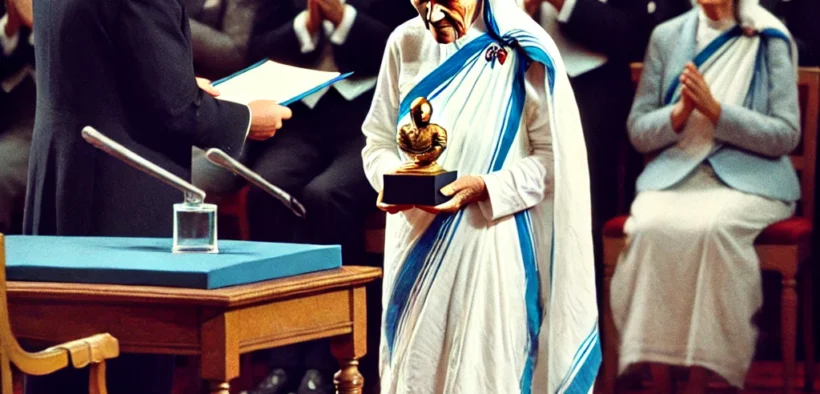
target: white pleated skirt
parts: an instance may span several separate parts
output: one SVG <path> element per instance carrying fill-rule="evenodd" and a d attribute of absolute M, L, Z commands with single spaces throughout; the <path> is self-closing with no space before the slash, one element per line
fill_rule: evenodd
<path fill-rule="evenodd" d="M 754 240 L 766 226 L 791 216 L 795 205 L 734 190 L 720 181 L 708 165 L 702 165 L 686 179 L 669 190 L 640 192 L 631 208 L 631 215 L 624 226 L 628 244 L 621 255 L 611 283 L 611 305 L 616 326 L 621 340 L 619 370 L 624 371 L 630 364 L 648 362 L 682 366 L 700 366 L 716 372 L 734 386 L 741 387 L 754 354 L 757 334 L 752 318 L 762 303 L 761 277 L 758 258 L 753 245 Z"/>

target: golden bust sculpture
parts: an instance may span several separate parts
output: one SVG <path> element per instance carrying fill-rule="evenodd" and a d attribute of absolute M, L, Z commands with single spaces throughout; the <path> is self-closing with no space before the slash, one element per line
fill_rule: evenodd
<path fill-rule="evenodd" d="M 447 146 L 447 134 L 445 129 L 438 125 L 430 123 L 432 112 L 432 107 L 429 101 L 423 97 L 419 97 L 411 103 L 410 113 L 411 123 L 402 126 L 397 135 L 397 142 L 401 150 L 414 160 L 405 164 L 396 171 L 396 173 L 413 174 L 437 174 L 445 172 L 435 161 Z"/>

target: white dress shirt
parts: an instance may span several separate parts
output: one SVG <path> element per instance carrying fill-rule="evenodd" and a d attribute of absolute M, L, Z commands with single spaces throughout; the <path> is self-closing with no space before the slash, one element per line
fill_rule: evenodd
<path fill-rule="evenodd" d="M 357 15 L 357 10 L 348 4 L 344 4 L 345 10 L 341 23 L 337 26 L 326 20 L 322 24 L 324 34 L 329 37 L 330 42 L 337 45 L 344 44 Z M 376 81 L 376 76 L 360 79 L 345 79 L 335 83 L 332 87 L 337 90 L 342 97 L 349 101 L 374 88 Z M 319 33 L 311 35 L 306 26 L 308 13 L 305 9 L 294 20 L 293 26 L 300 43 L 302 53 L 308 53 L 315 50 L 320 40 Z M 319 48 L 322 52 L 316 68 L 321 71 L 339 71 L 334 59 L 332 47 L 326 43 L 323 48 Z M 312 109 L 331 87 L 330 87 L 327 87 L 301 100 L 305 105 Z"/>
<path fill-rule="evenodd" d="M 19 32 L 17 32 L 13 35 L 10 36 L 6 34 L 6 26 L 8 22 L 8 16 L 7 14 L 0 17 L 0 47 L 2 47 L 2 55 L 7 56 L 11 55 L 17 47 L 19 40 Z M 0 81 L 0 87 L 4 92 L 9 93 L 29 76 L 34 77 L 34 70 L 31 66 L 27 66 L 18 71 L 4 80 Z M 30 34 L 29 41 L 33 46 L 33 34 Z"/>

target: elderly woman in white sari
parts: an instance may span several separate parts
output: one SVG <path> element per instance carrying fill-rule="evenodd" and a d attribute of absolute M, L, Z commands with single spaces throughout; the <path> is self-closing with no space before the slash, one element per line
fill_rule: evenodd
<path fill-rule="evenodd" d="M 650 363 L 658 392 L 670 391 L 668 365 L 689 367 L 691 371 L 686 393 L 703 392 L 710 371 L 718 374 L 733 386 L 742 387 L 755 350 L 757 332 L 752 320 L 762 301 L 759 262 L 752 243 L 764 227 L 793 215 L 795 201 L 799 198 L 799 184 L 787 155 L 799 143 L 799 115 L 796 85 L 796 51 L 786 28 L 753 0 L 698 0 L 699 7 L 658 27 L 653 33 L 628 125 L 631 142 L 640 152 L 658 154 L 638 178 L 638 194 L 625 227 L 628 240 L 612 280 L 611 307 L 621 338 L 620 371 L 635 363 Z"/>
<path fill-rule="evenodd" d="M 365 170 L 375 190 L 382 191 L 383 175 L 399 168 L 409 158 L 399 150 L 396 135 L 401 126 L 410 123 L 409 107 L 418 97 L 426 97 L 434 108 L 431 121 L 447 130 L 447 148 L 437 162 L 446 170 L 457 171 L 460 177 L 441 191 L 453 198 L 443 205 L 422 207 L 378 205 L 388 212 L 385 249 L 381 367 L 382 393 L 444 393 L 448 394 L 590 392 L 600 361 L 590 226 L 590 198 L 584 141 L 576 104 L 562 63 L 552 40 L 511 0 L 412 0 L 421 16 L 398 27 L 388 42 L 372 107 L 362 128 L 367 140 L 363 155 Z"/>

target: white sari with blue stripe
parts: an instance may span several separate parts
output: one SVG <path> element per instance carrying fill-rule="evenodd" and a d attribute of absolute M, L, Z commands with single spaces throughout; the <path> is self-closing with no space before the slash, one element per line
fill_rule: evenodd
<path fill-rule="evenodd" d="M 386 231 L 381 367 L 382 393 L 503 393 L 590 392 L 600 361 L 590 222 L 589 188 L 584 141 L 574 97 L 555 46 L 542 29 L 519 9 L 513 0 L 480 0 L 483 4 L 480 19 L 466 36 L 449 45 L 437 44 L 418 17 L 398 28 L 389 41 L 372 107 L 363 127 L 368 142 L 363 152 L 365 170 L 375 190 L 382 189 L 382 176 L 407 160 L 396 146 L 396 131 L 408 121 L 409 103 L 417 97 L 426 96 L 433 106 L 433 121 L 448 130 L 448 145 L 439 162 L 445 169 L 483 176 L 491 199 L 451 214 L 432 215 L 416 209 L 388 216 Z"/>

